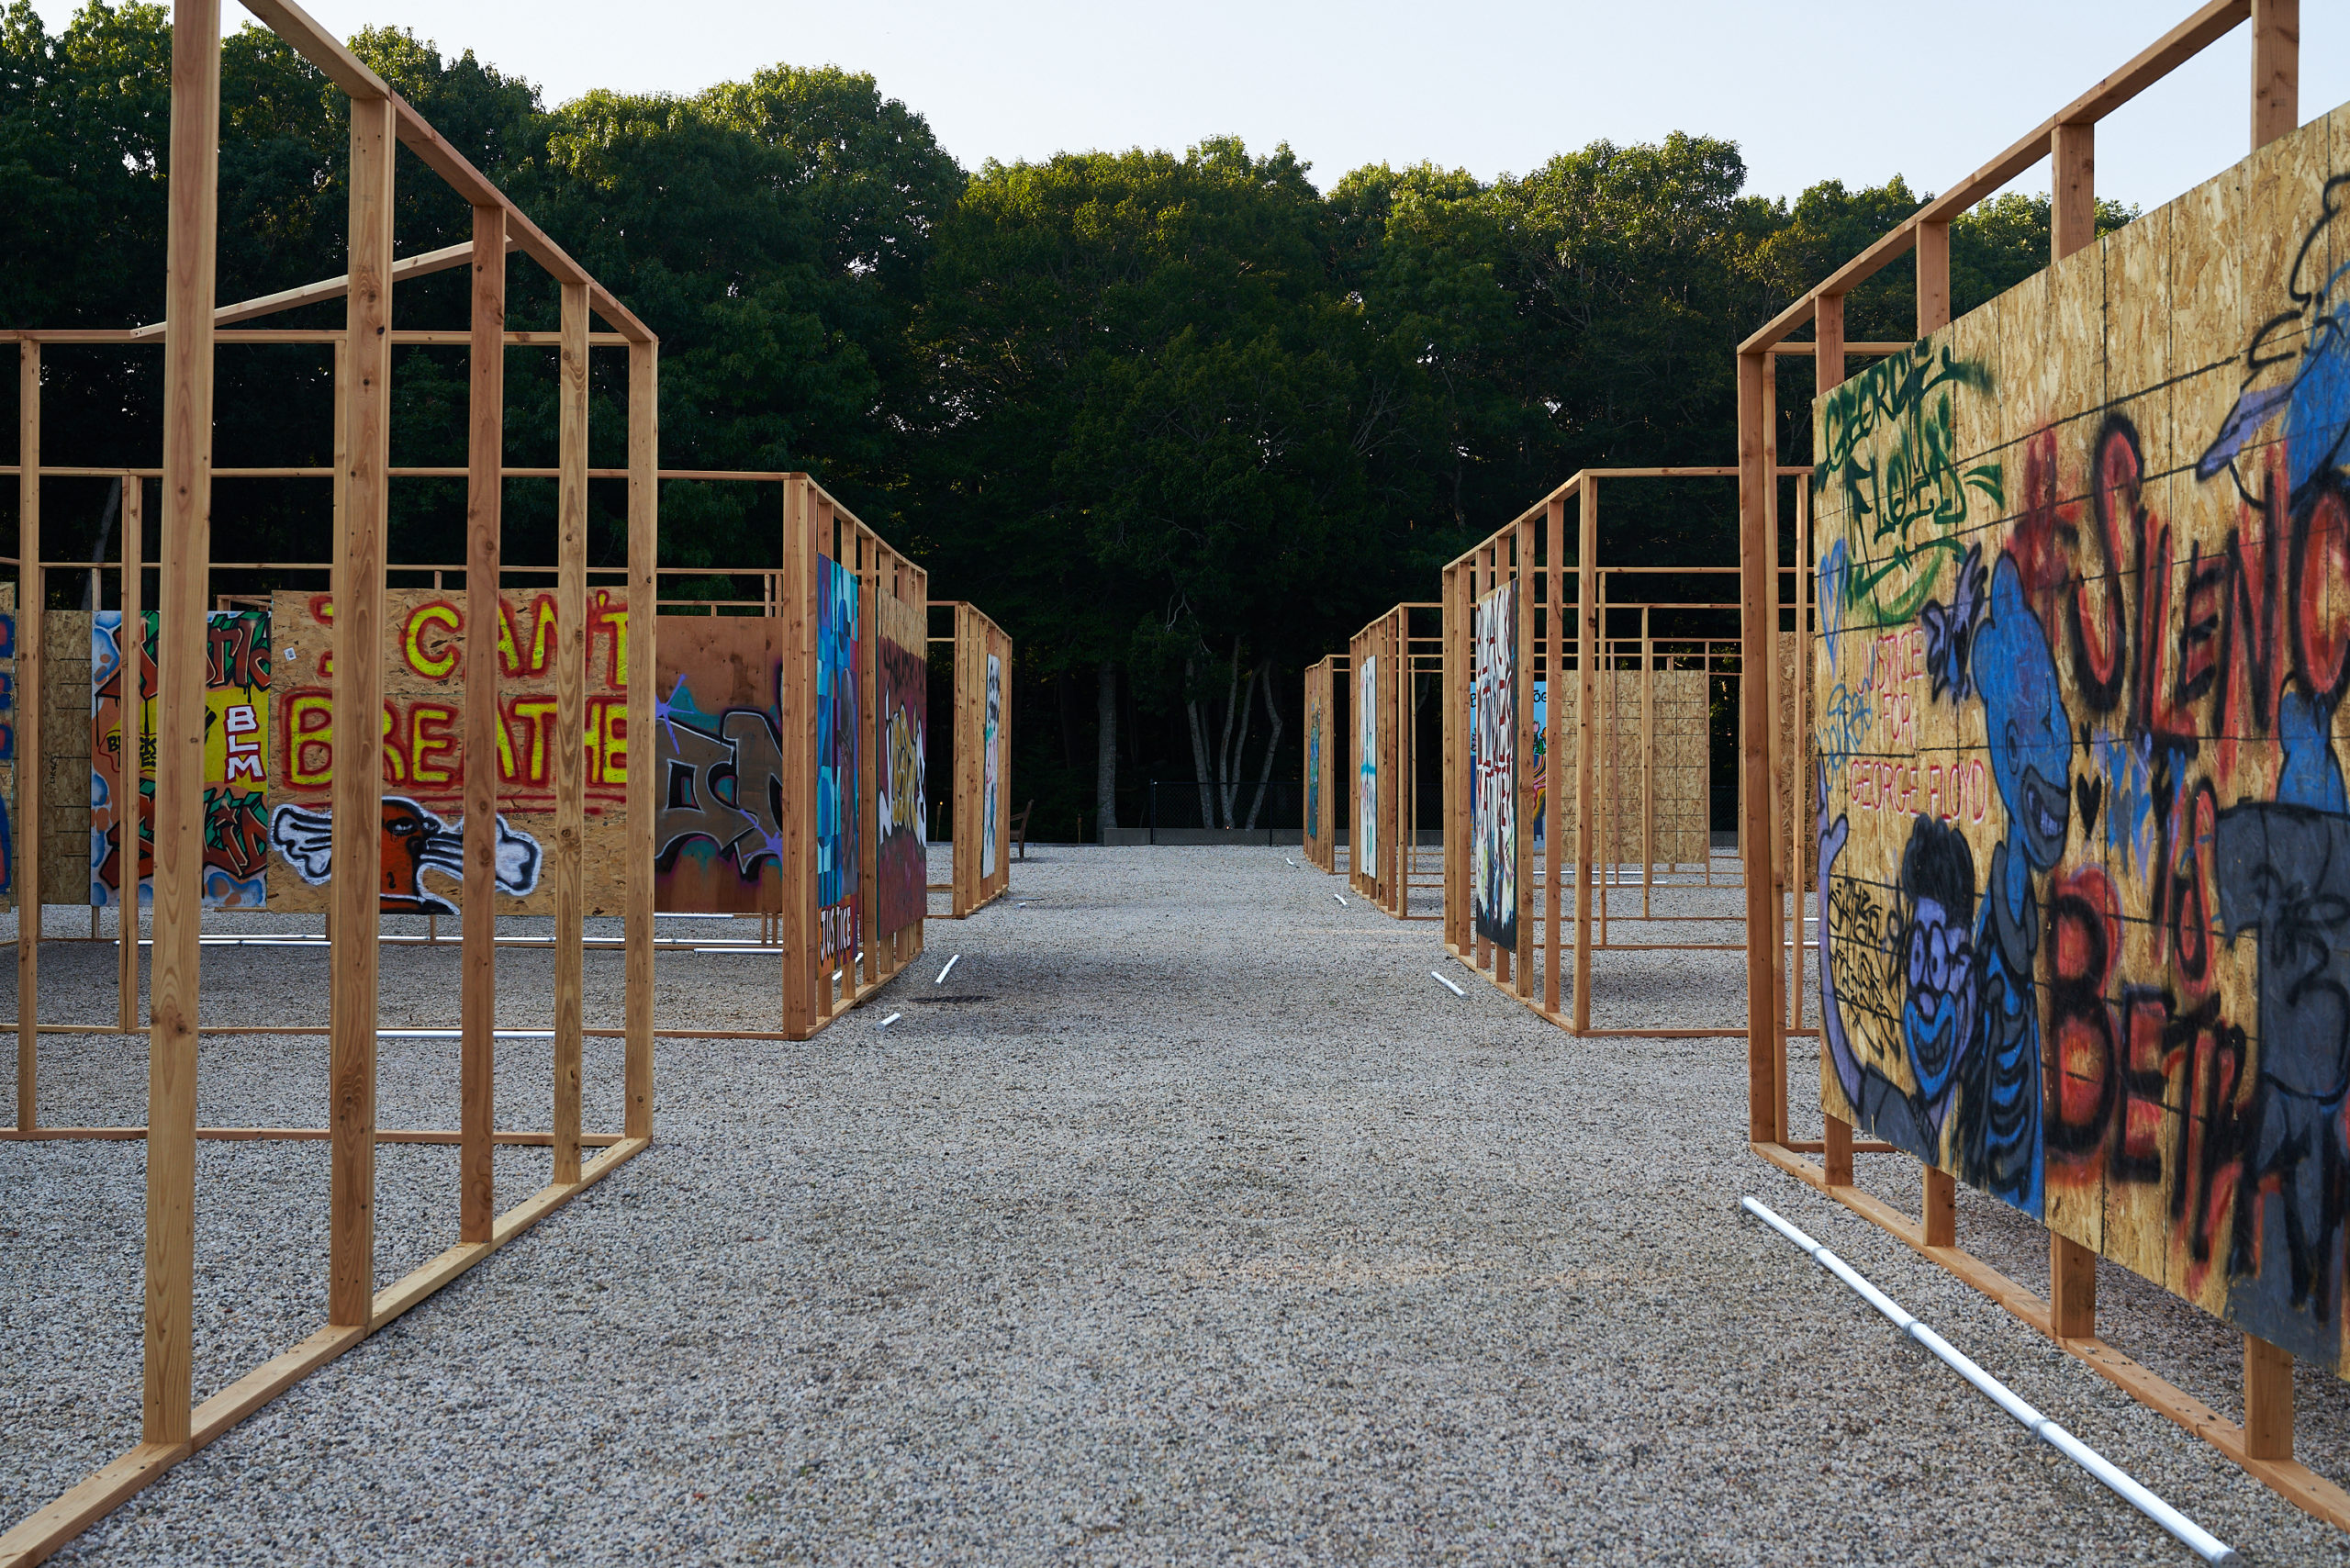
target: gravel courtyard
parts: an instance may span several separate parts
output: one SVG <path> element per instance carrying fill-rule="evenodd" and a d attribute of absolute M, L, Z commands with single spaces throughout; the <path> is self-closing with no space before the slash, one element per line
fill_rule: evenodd
<path fill-rule="evenodd" d="M 1279 849 L 1044 847 L 1013 871 L 1014 895 L 966 922 L 934 921 L 925 958 L 868 1006 L 806 1045 L 661 1041 L 655 1147 L 431 1301 L 279 1399 L 78 1540 L 58 1562 L 2192 1562 L 2188 1552 L 2016 1426 L 1737 1204 L 1752 1193 L 1814 1233 L 2019 1392 L 2257 1562 L 2350 1562 L 2350 1539 L 2308 1518 L 1901 1246 L 1747 1153 L 1741 1040 L 1571 1040 L 1444 958 L 1436 924 L 1391 921 Z M 0 1528 L 137 1437 L 141 1145 L 0 1143 Z M 323 1317 L 325 1148 L 318 1144 L 206 1144 L 199 1152 L 198 1397 L 316 1327 Z M 2109 1338 L 2233 1417 L 2239 1343 L 2214 1323 L 2108 1266 L 2099 1279 Z M 202 1121 L 319 1126 L 326 1082 L 319 1039 L 207 1039 Z M 1595 1022 L 1713 1025 L 1743 1015 L 1742 958 L 1712 953 L 1600 955 Z M 454 1240 L 453 1150 L 391 1145 L 380 1151 L 379 1270 L 386 1282 Z M 143 1120 L 143 1042 L 43 1038 L 44 1121 Z M 323 955 L 207 948 L 207 1023 L 322 1017 Z M 777 980 L 772 958 L 662 955 L 663 1026 L 768 1027 Z M 380 1125 L 454 1126 L 453 1043 L 386 1042 Z M 454 1020 L 454 948 L 385 952 L 386 1024 Z M 45 950 L 44 1018 L 111 1015 L 111 948 Z M 2042 1233 L 1962 1191 L 1961 1239 L 2036 1289 L 2045 1287 Z M 2350 1389 L 2302 1371 L 2300 1455 L 2324 1474 L 2350 1478 Z M 502 1047 L 501 1123 L 545 1126 L 545 1050 Z M 551 965 L 544 953 L 501 954 L 505 1023 L 542 1026 Z M 588 1126 L 618 1128 L 618 1043 L 588 1042 Z M 621 1021 L 620 956 L 588 956 L 590 1024 Z M 545 1151 L 499 1151 L 501 1207 L 544 1181 Z M 1863 1180 L 1914 1211 L 1914 1165 L 1864 1158 Z M 1818 1136 L 1811 1061 L 1793 1065 L 1798 1135 Z"/>

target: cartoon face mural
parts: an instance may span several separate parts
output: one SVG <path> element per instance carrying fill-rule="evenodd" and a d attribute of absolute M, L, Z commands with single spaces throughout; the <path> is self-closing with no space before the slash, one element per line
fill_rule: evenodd
<path fill-rule="evenodd" d="M 382 800 L 380 913 L 454 914 L 459 907 L 424 879 L 429 870 L 461 890 L 464 875 L 464 822 L 445 821 L 410 799 L 388 795 Z M 333 868 L 333 827 L 330 813 L 283 803 L 271 814 L 270 845 L 307 884 L 330 886 Z M 497 819 L 494 869 L 496 890 L 509 896 L 526 896 L 537 887 L 543 857 L 537 841 L 513 829 L 502 816 Z"/>
<path fill-rule="evenodd" d="M 2350 793 L 2344 786 L 2342 702 L 2350 676 L 2350 175 L 2326 166 L 2350 121 L 2340 110 L 2259 152 L 2274 201 L 2240 205 L 2230 172 L 1824 396 L 1816 409 L 1816 788 L 1823 1105 L 2294 1355 L 2342 1368 L 2350 1184 Z"/>

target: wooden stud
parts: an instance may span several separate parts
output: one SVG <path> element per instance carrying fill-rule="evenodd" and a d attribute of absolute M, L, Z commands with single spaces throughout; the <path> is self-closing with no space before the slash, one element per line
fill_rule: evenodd
<path fill-rule="evenodd" d="M 373 716 L 381 711 L 386 543 L 388 499 L 389 349 L 395 136 L 390 103 L 374 99 L 351 104 L 349 376 L 340 394 L 348 401 L 345 504 L 334 576 L 334 693 L 338 712 Z M 376 723 L 347 724 L 338 738 L 332 788 L 334 839 L 330 899 L 337 939 L 332 958 L 330 1076 L 333 1121 L 329 1324 L 337 1327 L 367 1327 L 374 1295 L 373 1216 L 380 889 L 382 734 Z M 159 807 L 157 953 L 161 951 L 162 811 Z M 177 641 L 167 609 L 162 634 Z"/>
<path fill-rule="evenodd" d="M 1651 633 L 1650 607 L 1641 607 L 1639 707 L 1640 740 L 1642 879 L 1642 919 L 1651 918 L 1655 854 L 1656 759 L 1654 667 L 1655 648 Z"/>
<path fill-rule="evenodd" d="M 2092 1249 L 2052 1230 L 2050 1234 L 2050 1334 L 2058 1339 L 2088 1338 L 2095 1335 L 2098 1254 Z"/>
<path fill-rule="evenodd" d="M 632 343 L 629 353 L 628 599 L 630 636 L 627 654 L 629 767 L 627 777 L 629 863 L 625 913 L 624 1133 L 632 1139 L 652 1137 L 655 968 L 655 844 L 657 807 L 654 736 L 658 617 L 658 346 L 654 342 Z"/>
<path fill-rule="evenodd" d="M 213 394 L 212 313 L 215 298 L 219 89 L 219 0 L 176 0 L 173 11 L 163 431 L 163 571 L 161 577 L 154 929 L 147 1159 L 142 1443 L 183 1445 L 191 1435 L 194 1263 L 194 1184 L 202 876 L 207 608 Z M 22 707 L 37 712 L 42 696 L 38 655 Z M 40 893 L 36 865 L 28 902 L 36 943 Z M 20 1019 L 34 1016 L 33 993 L 20 990 Z M 39 778 L 38 750 L 20 769 L 18 778 Z M 32 647 L 42 635 L 36 596 Z"/>
<path fill-rule="evenodd" d="M 849 991 L 879 983 L 881 944 L 878 935 L 878 750 L 877 745 L 863 747 L 854 805 L 859 828 L 859 862 L 856 868 L 859 941 L 852 943 L 846 962 Z M 861 535 L 857 543 L 862 558 L 856 592 L 859 603 L 857 699 L 859 705 L 859 737 L 878 737 L 878 622 L 883 566 L 878 542 Z"/>
<path fill-rule="evenodd" d="M 1925 1246 L 1931 1247 L 1955 1247 L 1955 1181 L 1950 1174 L 1933 1166 L 1923 1166 L 1921 1229 Z"/>
<path fill-rule="evenodd" d="M 490 1241 L 495 1219 L 494 1127 L 495 1114 L 497 770 L 499 734 L 498 590 L 502 549 L 502 487 L 507 227 L 503 207 L 474 207 L 468 440 L 464 690 L 464 885 L 461 918 L 461 1062 L 460 1241 L 472 1245 Z"/>
<path fill-rule="evenodd" d="M 18 1128 L 28 1131 L 38 1126 L 38 964 L 41 928 L 41 827 L 45 808 L 42 777 L 41 698 L 45 689 L 45 568 L 40 565 L 41 348 L 37 342 L 19 342 L 19 447 L 18 481 L 20 528 L 16 678 L 20 695 L 15 740 L 17 757 L 14 866 L 18 908 L 17 970 L 18 1020 L 17 1103 Z"/>
<path fill-rule="evenodd" d="M 583 283 L 562 285 L 558 460 L 564 475 L 558 485 L 556 619 L 557 624 L 555 817 L 552 873 L 555 941 L 554 972 L 554 1182 L 575 1183 L 579 1178 L 584 913 L 582 879 L 585 820 L 585 668 L 587 654 L 587 473 L 588 454 L 588 289 Z"/>
<path fill-rule="evenodd" d="M 2053 259 L 2061 260 L 2090 244 L 2095 239 L 2094 154 L 2095 123 L 2057 124 L 2051 136 L 2053 193 L 2051 224 Z"/>
<path fill-rule="evenodd" d="M 1517 762 L 1513 817 L 1516 823 L 1513 878 L 1517 939 L 1514 960 L 1516 991 L 1520 999 L 1533 995 L 1535 989 L 1535 913 L 1533 835 L 1534 769 L 1532 765 L 1534 734 L 1532 685 L 1536 655 L 1535 625 L 1539 577 L 1536 566 L 1537 521 L 1528 516 L 1514 525 L 1517 616 L 1512 633 L 1516 641 L 1512 695 L 1515 704 L 1513 748 Z"/>
<path fill-rule="evenodd" d="M 2256 1335 L 2244 1334 L 2244 1447 L 2247 1459 L 2285 1461 L 2292 1459 L 2294 1433 L 2293 1358 L 2290 1353 Z"/>
<path fill-rule="evenodd" d="M 1595 756 L 1599 618 L 1597 597 L 1597 481 L 1586 473 L 1579 490 L 1578 601 L 1576 767 L 1576 842 L 1572 1026 L 1578 1033 L 1590 1027 L 1592 874 L 1595 857 Z"/>
<path fill-rule="evenodd" d="M 1546 733 L 1546 817 L 1544 859 L 1544 927 L 1546 941 L 1544 991 L 1550 1013 L 1558 1014 L 1564 1007 L 1562 971 L 1563 945 L 1561 869 L 1563 857 L 1562 805 L 1565 797 L 1560 715 L 1563 710 L 1566 636 L 1569 623 L 1565 612 L 1566 498 L 1563 494 L 1551 497 L 1546 508 L 1546 595 L 1549 607 L 1547 647 Z"/>
<path fill-rule="evenodd" d="M 1778 1058 L 1774 1041 L 1780 1013 L 1774 994 L 1777 914 L 1769 887 L 1767 822 L 1756 808 L 1770 776 L 1772 742 L 1761 704 L 1741 700 L 1739 707 L 1740 753 L 1740 849 L 1744 869 L 1748 983 L 1749 1137 L 1756 1145 L 1774 1145 L 1785 1135 L 1776 1116 L 1774 1075 Z M 1762 426 L 1764 355 L 1743 352 L 1738 359 L 1741 621 L 1740 660 L 1742 669 L 1761 667 L 1769 652 L 1771 628 L 1766 618 L 1773 559 L 1764 502 L 1766 486 L 1775 482 L 1766 463 Z M 1841 348 L 1841 338 L 1822 337 L 1820 358 Z"/>
<path fill-rule="evenodd" d="M 2300 0 L 2250 0 L 2252 42 L 2251 146 L 2255 151 L 2299 128 L 2298 86 Z"/>
<path fill-rule="evenodd" d="M 1949 324 L 1951 306 L 1949 270 L 1949 223 L 1930 222 L 1919 225 L 1915 259 L 1916 275 L 1916 336 L 1923 337 Z"/>
<path fill-rule="evenodd" d="M 120 641 L 124 664 L 115 790 L 118 855 L 118 1025 L 127 1035 L 139 1027 L 141 830 L 143 811 L 141 758 L 145 717 L 143 693 L 143 479 L 125 476 L 121 483 Z"/>
<path fill-rule="evenodd" d="M 1823 1160 L 1826 1184 L 1832 1187 L 1852 1185 L 1853 1181 L 1853 1131 L 1851 1124 L 1830 1114 L 1824 1119 Z"/>

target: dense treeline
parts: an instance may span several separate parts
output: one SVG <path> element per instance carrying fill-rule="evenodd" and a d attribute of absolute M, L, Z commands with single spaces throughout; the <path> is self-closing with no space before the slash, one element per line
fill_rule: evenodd
<path fill-rule="evenodd" d="M 1436 566 L 1581 465 L 1724 463 L 1735 447 L 1731 347 L 1756 324 L 1922 201 L 1900 181 L 1857 191 L 1828 180 L 1790 201 L 1751 196 L 1734 142 L 1677 134 L 1658 146 L 1596 143 L 1492 184 L 1429 165 L 1362 167 L 1319 190 L 1292 153 L 1214 137 L 1185 151 L 1087 152 L 968 172 L 867 74 L 779 65 L 687 98 L 598 93 L 549 109 L 526 82 L 395 30 L 366 31 L 353 48 L 663 336 L 663 459 L 668 466 L 807 468 L 934 571 L 934 591 L 981 602 L 1020 643 L 1015 801 L 1036 800 L 1039 837 L 1093 832 L 1112 779 L 1129 823 L 1142 777 L 1295 778 L 1297 672 L 1391 602 L 1433 595 Z M 0 25 L 0 326 L 126 326 L 157 318 L 163 267 L 169 23 L 161 6 L 91 4 L 57 35 L 17 0 Z M 343 271 L 344 102 L 274 36 L 250 26 L 229 39 L 223 67 L 220 297 L 240 299 Z M 51 463 L 152 462 L 161 437 L 154 353 L 53 348 L 47 358 L 45 453 Z M 321 463 L 330 449 L 326 350 L 277 347 L 223 354 L 218 463 Z M 1624 487 L 1608 510 L 1609 560 L 1682 565 L 1735 558 L 1727 484 Z M 758 565 L 777 558 L 772 490 L 673 484 L 664 495 L 664 565 Z M 1962 311 L 2044 264 L 2048 203 L 2010 195 L 1953 226 L 1953 305 Z M 217 500 L 221 558 L 317 559 L 324 486 L 223 481 Z M 396 463 L 463 463 L 463 353 L 411 347 L 395 359 Z M 462 560 L 462 486 L 413 480 L 396 489 L 395 559 Z M 516 350 L 509 363 L 509 462 L 552 462 L 554 409 L 544 353 Z M 408 254 L 467 239 L 467 209 L 403 152 L 397 249 Z M 103 549 L 101 486 L 47 491 L 50 559 Z M 1908 269 L 1894 268 L 1849 303 L 1855 339 L 1903 337 L 1911 319 Z M 552 559 L 553 487 L 517 482 L 509 496 L 509 559 Z M 463 272 L 402 285 L 401 325 L 462 326 Z M 529 264 L 513 269 L 515 325 L 553 327 L 554 293 Z M 625 435 L 614 387 L 595 407 L 596 462 L 618 462 Z M 599 560 L 620 559 L 619 496 L 598 490 L 591 537 Z M 1804 391 L 1791 374 L 1784 396 L 1786 451 L 1807 451 Z M 336 305 L 278 324 L 337 325 Z"/>

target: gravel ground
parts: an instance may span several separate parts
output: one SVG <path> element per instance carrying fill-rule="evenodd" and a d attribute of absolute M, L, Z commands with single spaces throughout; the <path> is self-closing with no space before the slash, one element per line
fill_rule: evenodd
<path fill-rule="evenodd" d="M 655 1148 L 453 1286 L 261 1412 L 68 1547 L 58 1562 L 1203 1561 L 2192 1562 L 2183 1550 L 2039 1444 L 1736 1204 L 1752 1192 L 1827 1242 L 1995 1373 L 2257 1562 L 2350 1561 L 2350 1539 L 2313 1522 L 1901 1246 L 1745 1152 L 1743 1045 L 1734 1040 L 1572 1041 L 1442 958 L 1437 925 L 1392 922 L 1271 849 L 1046 848 L 1015 870 L 1015 895 L 965 923 L 937 922 L 917 971 L 809 1045 L 662 1042 Z M 129 1442 L 137 1419 L 140 1145 L 0 1145 L 0 1516 L 21 1515 Z M 319 1145 L 207 1145 L 200 1162 L 197 1390 L 214 1389 L 316 1326 L 322 1309 L 324 1154 Z M 2109 1267 L 2101 1281 L 2113 1340 L 2232 1416 L 2237 1344 L 2213 1322 Z M 1737 954 L 1602 955 L 1595 1022 L 1727 1023 L 1743 1010 Z M 207 1039 L 204 1119 L 318 1123 L 324 1094 L 317 1040 Z M 453 1151 L 385 1148 L 378 1244 L 386 1280 L 453 1239 Z M 138 1120 L 145 1076 L 135 1045 L 44 1040 L 46 1120 Z M 207 953 L 208 1018 L 314 1014 L 323 958 L 247 948 Z M 772 959 L 664 956 L 661 1022 L 736 1027 L 772 1006 Z M 382 1125 L 452 1125 L 454 1046 L 386 1043 Z M 454 955 L 393 949 L 384 964 L 386 1018 L 441 1024 L 454 1014 Z M 2042 1233 L 1962 1191 L 1961 1239 L 2037 1288 L 2046 1273 Z M 2325 1474 L 2350 1476 L 2350 1396 L 2331 1377 L 2303 1372 L 2301 1454 Z M 49 950 L 45 1017 L 110 1012 L 110 956 Z M 500 1067 L 509 1125 L 545 1115 L 545 1050 L 509 1047 Z M 502 956 L 508 1023 L 543 1024 L 545 956 Z M 588 1042 L 589 1126 L 617 1125 L 616 1049 Z M 619 956 L 589 956 L 591 1022 L 619 1020 Z M 1864 1158 L 1863 1182 L 1915 1210 L 1914 1165 Z M 543 1151 L 500 1151 L 501 1204 L 544 1179 Z"/>

